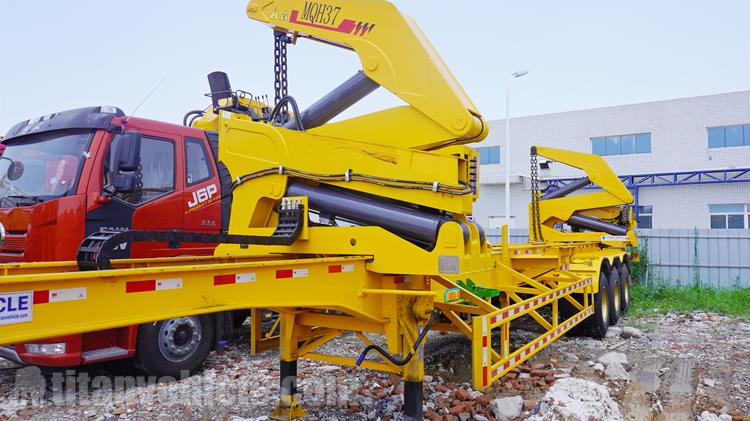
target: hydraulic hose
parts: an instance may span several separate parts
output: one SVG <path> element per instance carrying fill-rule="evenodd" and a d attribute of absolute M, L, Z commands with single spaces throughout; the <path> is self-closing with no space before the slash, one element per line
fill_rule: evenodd
<path fill-rule="evenodd" d="M 273 122 L 273 121 L 281 110 L 287 103 L 291 104 L 294 114 L 294 120 L 298 130 L 301 131 L 305 131 L 301 119 L 301 115 L 299 111 L 298 105 L 293 97 L 288 95 L 280 99 L 277 105 L 273 109 L 269 118 L 269 121 Z"/>
<path fill-rule="evenodd" d="M 203 110 L 191 110 L 186 113 L 183 118 L 183 125 L 185 126 L 189 126 L 188 121 L 188 119 L 192 116 L 197 116 L 195 117 L 201 116 L 205 113 L 204 112 Z M 195 118 L 194 118 L 189 121 L 191 125 L 194 120 Z"/>
<path fill-rule="evenodd" d="M 360 366 L 365 359 L 368 353 L 373 350 L 395 365 L 400 366 L 404 366 L 410 361 L 421 345 L 435 320 L 441 315 L 441 311 L 438 309 L 434 309 L 431 316 L 422 332 L 418 336 L 409 353 L 405 358 L 401 359 L 389 353 L 379 346 L 374 344 L 367 346 L 363 351 L 357 360 L 356 365 Z"/>

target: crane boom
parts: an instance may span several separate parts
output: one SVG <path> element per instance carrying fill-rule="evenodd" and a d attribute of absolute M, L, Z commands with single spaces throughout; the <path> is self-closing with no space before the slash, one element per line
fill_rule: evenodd
<path fill-rule="evenodd" d="M 300 0 L 251 0 L 247 7 L 248 16 L 271 26 L 277 31 L 288 33 L 294 39 L 302 37 L 353 50 L 358 56 L 365 75 L 409 104 L 405 107 L 398 107 L 318 131 L 323 133 L 362 139 L 360 130 L 350 130 L 365 123 L 369 133 L 365 137 L 378 143 L 393 142 L 395 146 L 426 150 L 449 145 L 481 141 L 488 133 L 487 124 L 457 80 L 414 20 L 403 14 L 392 4 L 383 0 L 316 2 Z M 392 137 L 388 125 L 403 127 L 405 122 L 411 125 L 407 136 Z"/>

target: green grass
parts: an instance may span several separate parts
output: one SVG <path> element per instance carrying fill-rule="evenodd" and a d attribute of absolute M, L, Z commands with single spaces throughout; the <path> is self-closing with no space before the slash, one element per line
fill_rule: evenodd
<path fill-rule="evenodd" d="M 669 311 L 682 312 L 688 312 L 696 310 L 701 310 L 746 318 L 750 318 L 750 288 L 742 288 L 736 287 L 724 289 L 718 289 L 707 287 L 684 287 L 660 285 L 652 287 L 636 284 L 631 289 L 631 307 L 629 311 L 630 315 L 638 317 L 665 313 Z"/>

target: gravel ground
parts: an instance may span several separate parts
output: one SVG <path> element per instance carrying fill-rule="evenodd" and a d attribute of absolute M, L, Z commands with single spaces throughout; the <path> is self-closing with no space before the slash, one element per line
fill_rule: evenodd
<path fill-rule="evenodd" d="M 454 421 L 508 419 L 597 419 L 597 415 L 630 420 L 707 420 L 724 413 L 724 419 L 750 420 L 750 322 L 714 314 L 697 312 L 687 315 L 668 314 L 651 318 L 623 319 L 604 340 L 568 336 L 554 343 L 483 392 L 470 388 L 470 353 L 467 340 L 461 335 L 430 333 L 426 347 L 425 418 Z M 275 405 L 278 392 L 278 352 L 272 349 L 251 358 L 246 341 L 236 340 L 223 352 L 212 352 L 202 371 L 182 380 L 147 378 L 123 362 L 89 367 L 86 371 L 42 373 L 35 367 L 17 367 L 0 359 L 0 420 L 41 419 L 74 420 L 265 420 Z M 303 406 L 310 414 L 309 420 L 400 420 L 403 387 L 398 376 L 304 360 L 299 361 L 299 386 Z M 363 347 L 356 337 L 348 335 L 324 345 L 322 352 L 356 357 Z M 511 340 L 517 345 L 537 335 L 536 331 L 515 329 Z M 585 394 L 609 392 L 618 412 L 603 406 L 609 397 L 576 396 L 571 390 Z M 561 395 L 578 401 L 562 402 Z M 570 411 L 580 406 L 582 412 Z M 550 390 L 558 382 L 560 387 Z"/>

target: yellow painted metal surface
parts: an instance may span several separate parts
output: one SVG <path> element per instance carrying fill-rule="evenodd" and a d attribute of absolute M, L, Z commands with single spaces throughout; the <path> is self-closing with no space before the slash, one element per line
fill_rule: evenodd
<path fill-rule="evenodd" d="M 546 243 L 510 245 L 506 226 L 501 245 L 490 245 L 470 218 L 477 195 L 471 167 L 477 160 L 477 151 L 463 144 L 480 140 L 488 134 L 485 121 L 414 22 L 383 0 L 342 1 L 334 4 L 289 0 L 251 0 L 247 16 L 287 33 L 351 49 L 358 55 L 366 75 L 404 100 L 407 105 L 299 132 L 282 128 L 227 111 L 208 112 L 194 126 L 219 132 L 219 157 L 234 179 L 230 234 L 272 235 L 277 223 L 276 210 L 291 182 L 325 185 L 438 211 L 451 219 L 439 226 L 434 246 L 419 246 L 378 226 L 317 226 L 306 218 L 301 236 L 289 246 L 220 245 L 213 257 L 115 260 L 113 270 L 78 272 L 75 262 L 0 265 L 0 297 L 22 298 L 32 309 L 25 320 L 0 320 L 0 345 L 143 323 L 175 317 L 239 309 L 253 309 L 252 353 L 277 340 L 282 361 L 310 358 L 341 364 L 356 365 L 355 359 L 317 353 L 318 347 L 350 330 L 367 346 L 371 344 L 365 333 L 383 334 L 388 352 L 398 359 L 413 356 L 404 366 L 366 358 L 360 366 L 400 374 L 410 381 L 422 381 L 424 370 L 422 344 L 415 342 L 436 308 L 443 313 L 433 328 L 463 334 L 471 339 L 474 386 L 484 388 L 590 315 L 602 265 L 624 260 L 625 248 L 636 244 L 633 221 L 626 239 L 604 239 L 601 233 L 563 233 L 554 226 L 577 212 L 611 219 L 633 198 L 600 157 L 539 147 L 538 154 L 582 169 L 605 191 L 545 201 L 540 206 Z M 509 343 L 512 325 L 520 316 L 528 316 L 540 325 L 544 334 L 514 350 Z M 293 419 L 304 414 L 295 396 L 282 396 L 274 417 Z M 279 329 L 266 337 L 260 332 L 259 316 L 261 307 L 279 312 Z M 564 299 L 578 311 L 563 321 L 559 305 Z M 242 98 L 243 105 L 255 108 L 264 106 Z M 551 318 L 538 310 L 551 307 Z M 492 332 L 499 332 L 499 341 L 493 343 Z"/>
<path fill-rule="evenodd" d="M 416 149 L 430 149 L 451 144 L 479 141 L 489 132 L 487 125 L 470 99 L 414 20 L 398 11 L 390 2 L 379 0 L 362 0 L 331 3 L 300 0 L 252 0 L 247 7 L 247 13 L 250 18 L 270 25 L 274 30 L 286 32 L 293 36 L 317 40 L 352 50 L 357 54 L 363 70 L 368 77 L 406 102 L 410 106 L 393 109 L 388 114 L 376 114 L 376 118 L 354 119 L 341 130 L 333 130 L 346 139 L 373 139 L 377 143 Z M 388 127 L 410 128 L 408 130 L 394 131 Z M 383 136 L 386 132 L 397 136 L 393 137 Z"/>

